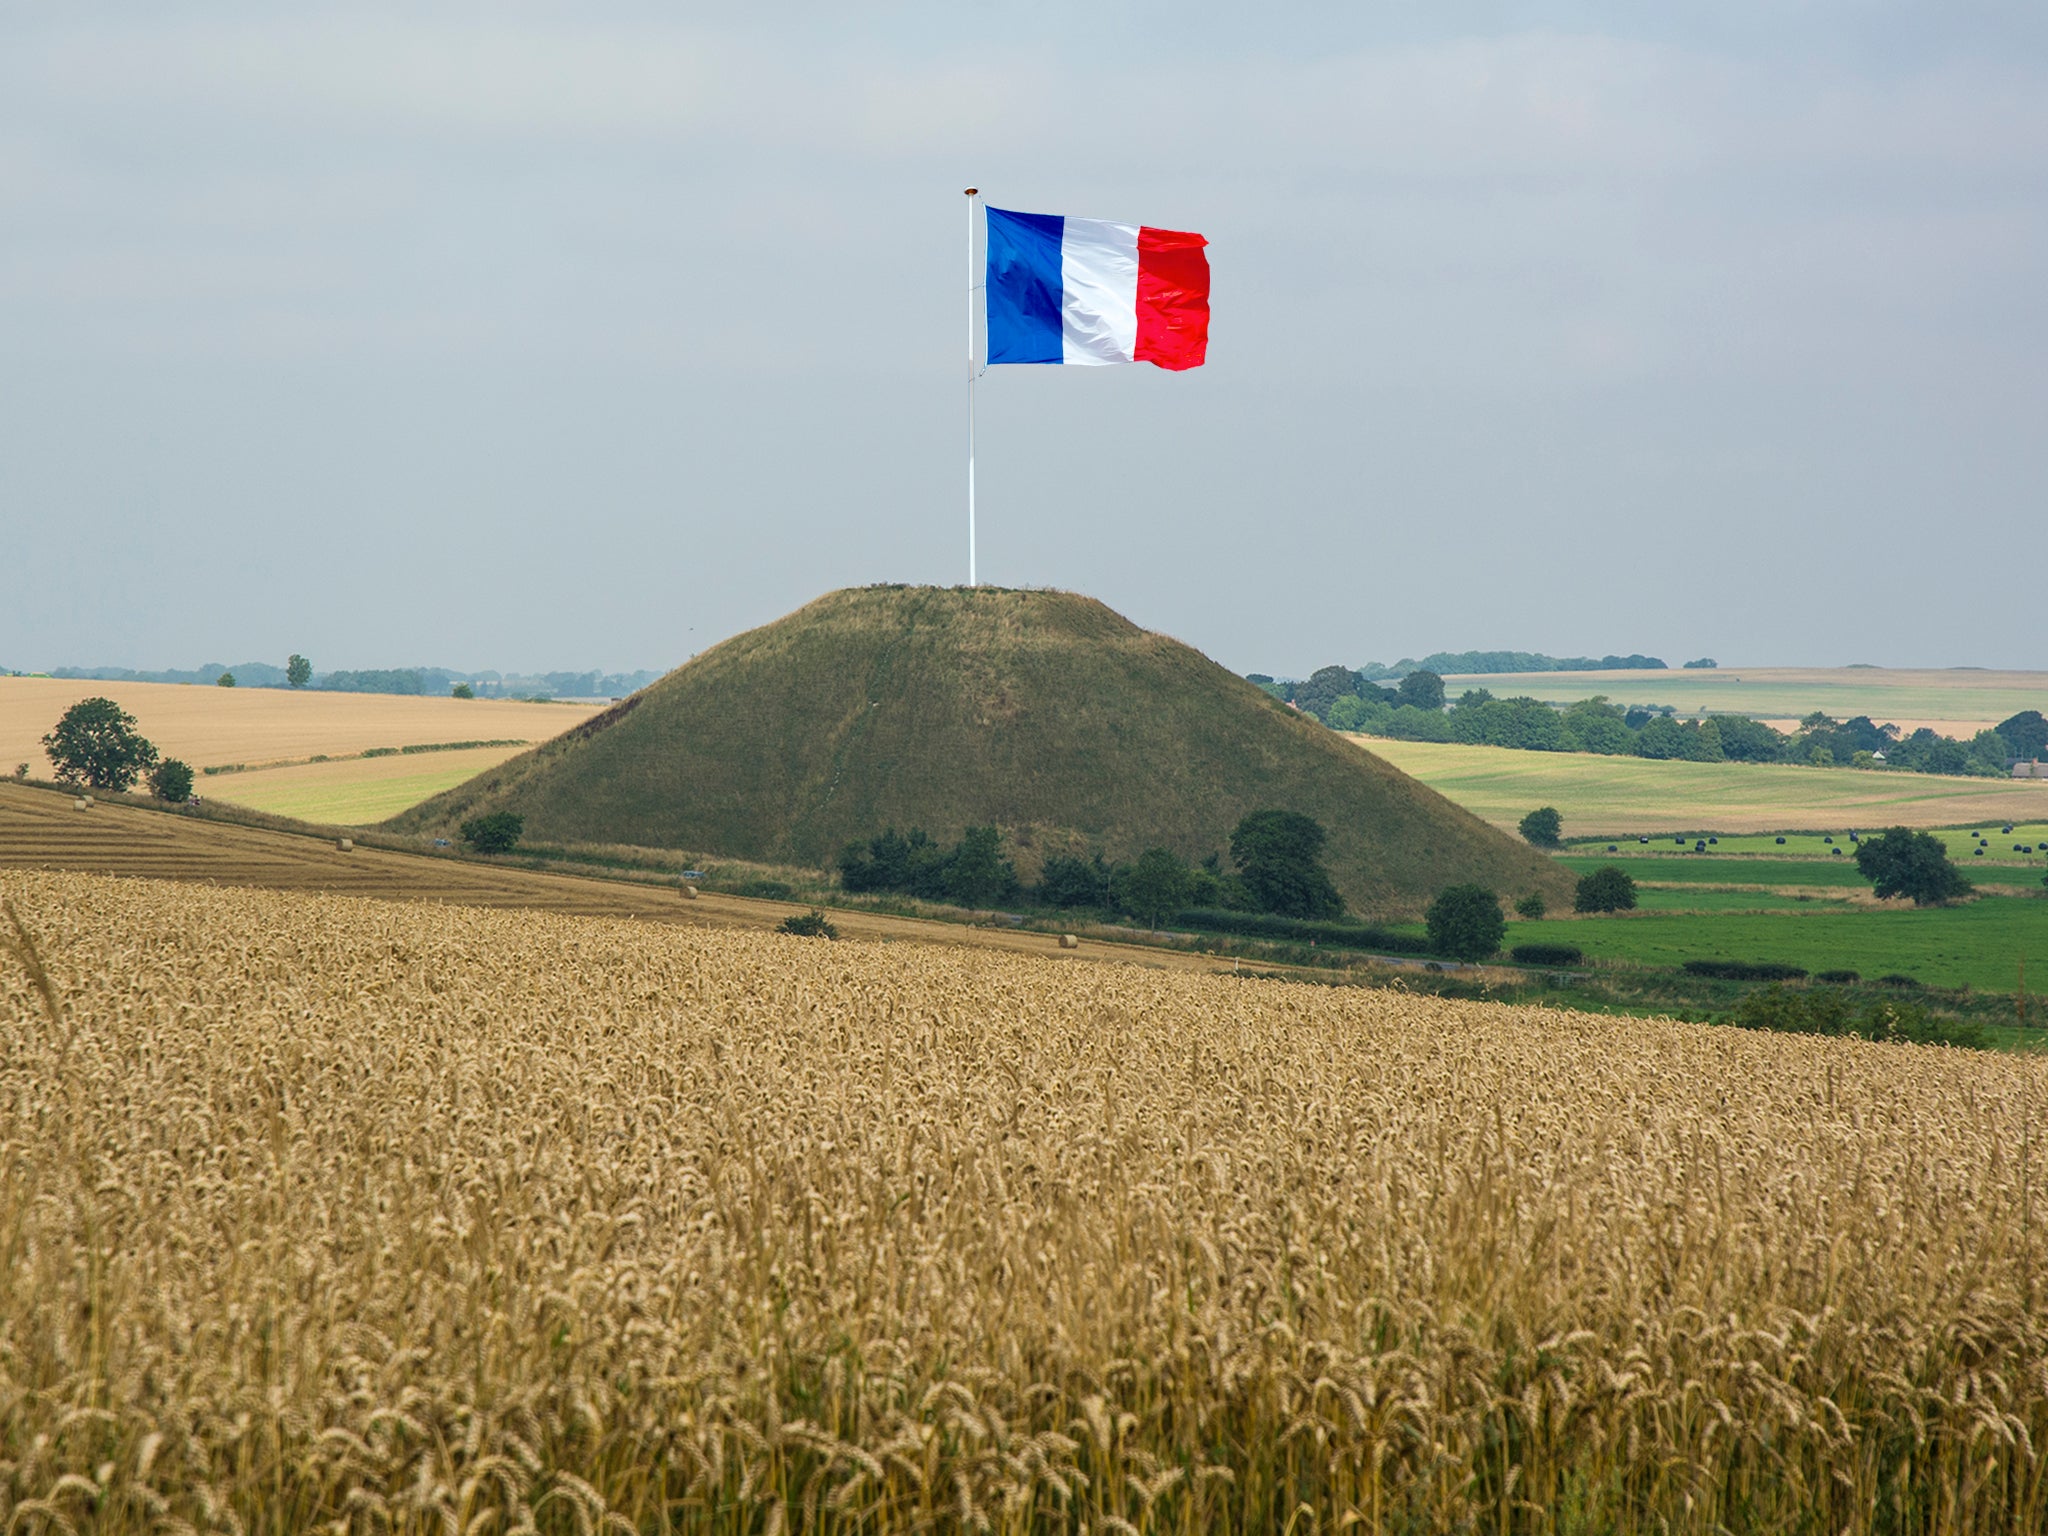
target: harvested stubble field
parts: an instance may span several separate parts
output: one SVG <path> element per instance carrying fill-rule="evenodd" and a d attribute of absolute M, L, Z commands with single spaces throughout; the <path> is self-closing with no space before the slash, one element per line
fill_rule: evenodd
<path fill-rule="evenodd" d="M 359 753 L 373 748 L 481 740 L 547 740 L 590 717 L 602 706 L 325 692 L 0 676 L 0 774 L 26 760 L 37 775 L 50 771 L 40 741 L 74 702 L 93 696 L 109 697 L 136 717 L 138 730 L 164 753 L 198 768 L 237 763 L 266 763 Z"/>
<path fill-rule="evenodd" d="M 2044 1172 L 2029 1131 L 2048 1110 L 2048 1063 L 1110 967 L 1062 968 L 1022 957 L 13 871 L 0 882 L 27 925 L 0 976 L 0 1528 L 272 1531 L 1289 1530 L 2017 1532 L 2048 1521 Z"/>
<path fill-rule="evenodd" d="M 1841 720 L 1866 714 L 1879 723 L 1897 723 L 1906 733 L 1924 724 L 1943 734 L 1968 736 L 2022 710 L 2048 708 L 2048 673 L 1973 668 L 1907 669 L 1850 666 L 1835 668 L 1723 668 L 1469 675 L 1445 678 L 1453 697 L 1469 687 L 1485 687 L 1499 697 L 1526 695 L 1563 703 L 1602 694 L 1623 703 L 1668 704 L 1683 712 L 1712 711 L 1769 719 L 1784 729 L 1815 709 Z"/>

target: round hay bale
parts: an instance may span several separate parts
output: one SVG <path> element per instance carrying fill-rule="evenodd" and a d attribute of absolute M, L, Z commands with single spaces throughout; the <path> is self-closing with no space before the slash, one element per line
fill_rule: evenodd
<path fill-rule="evenodd" d="M 336 846 L 338 851 L 345 852 L 349 852 L 353 851 L 354 845 L 351 838 L 342 837 L 337 839 Z"/>
<path fill-rule="evenodd" d="M 1064 950 L 1078 949 L 1080 941 L 1076 935 L 1062 933 L 1059 937 L 1059 946 Z"/>
<path fill-rule="evenodd" d="M 686 900 L 698 900 L 698 891 L 692 884 L 682 883 L 677 887 L 679 898 Z"/>

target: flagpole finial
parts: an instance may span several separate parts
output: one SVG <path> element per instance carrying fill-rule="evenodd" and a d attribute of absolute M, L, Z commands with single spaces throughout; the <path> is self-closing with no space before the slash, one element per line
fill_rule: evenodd
<path fill-rule="evenodd" d="M 978 188 L 974 187 L 965 188 L 965 195 L 971 197 L 978 195 Z"/>

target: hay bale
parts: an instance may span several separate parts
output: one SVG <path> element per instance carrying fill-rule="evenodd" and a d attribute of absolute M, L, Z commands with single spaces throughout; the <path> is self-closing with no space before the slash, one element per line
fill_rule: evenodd
<path fill-rule="evenodd" d="M 82 796 L 74 799 L 74 808 L 82 811 L 88 809 L 93 803 L 90 797 Z"/>
<path fill-rule="evenodd" d="M 354 845 L 351 838 L 342 837 L 337 839 L 336 846 L 338 851 L 346 853 L 353 851 Z"/>
<path fill-rule="evenodd" d="M 698 891 L 694 886 L 685 882 L 678 885 L 678 893 L 681 899 L 688 900 L 694 900 L 698 898 Z"/>
<path fill-rule="evenodd" d="M 1076 935 L 1062 933 L 1059 937 L 1059 947 L 1065 950 L 1079 949 L 1079 940 Z"/>

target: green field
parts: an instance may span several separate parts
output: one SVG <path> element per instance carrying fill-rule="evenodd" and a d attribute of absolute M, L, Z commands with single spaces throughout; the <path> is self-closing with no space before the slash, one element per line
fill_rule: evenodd
<path fill-rule="evenodd" d="M 1572 852 L 1559 860 L 1579 875 L 1611 864 L 1626 869 L 1640 885 L 1669 883 L 1771 887 L 1799 886 L 1814 887 L 1840 886 L 1864 890 L 1869 886 L 1850 860 L 1803 860 L 1719 857 L 1652 853 L 1631 848 L 1615 855 Z"/>
<path fill-rule="evenodd" d="M 364 826 L 379 822 L 466 781 L 519 752 L 515 746 L 331 761 L 201 777 L 196 788 L 204 798 L 325 825 Z"/>
<path fill-rule="evenodd" d="M 1512 829 L 1529 810 L 1548 804 L 1561 810 L 1567 839 L 1703 832 L 1773 834 L 1792 828 L 1841 834 L 1899 824 L 1920 827 L 1976 827 L 1994 832 L 2005 823 L 2048 823 L 2048 781 L 1983 779 L 1770 764 L 1694 763 L 1352 737 L 1356 743 L 1497 826 Z"/>
<path fill-rule="evenodd" d="M 2048 673 L 1973 669 L 1785 668 L 1724 667 L 1716 670 L 1617 671 L 1474 675 L 1445 678 L 1453 698 L 1466 688 L 1484 687 L 1498 697 L 1525 695 L 1554 702 L 1569 702 L 1600 694 L 1624 704 L 1670 705 L 1685 713 L 1709 711 L 1772 719 L 1797 719 L 1817 709 L 1839 720 L 1861 715 L 1911 728 L 1925 723 L 1947 735 L 1968 734 L 2026 709 L 2048 709 Z"/>
<path fill-rule="evenodd" d="M 1592 959 L 1615 959 L 1660 966 L 1677 966 L 1690 959 L 1787 962 L 1811 970 L 1852 969 L 1869 978 L 1891 973 L 1908 974 L 1929 985 L 2005 992 L 2016 989 L 2023 957 L 2031 985 L 2048 991 L 2048 902 L 2029 897 L 1989 897 L 1958 906 L 1926 909 L 1852 908 L 1816 903 L 1811 910 L 1694 915 L 1650 909 L 1631 914 L 1514 923 L 1509 928 L 1509 944 L 1538 942 L 1576 944 Z"/>

